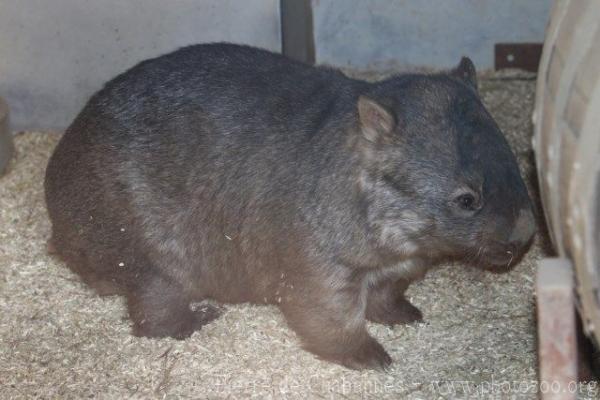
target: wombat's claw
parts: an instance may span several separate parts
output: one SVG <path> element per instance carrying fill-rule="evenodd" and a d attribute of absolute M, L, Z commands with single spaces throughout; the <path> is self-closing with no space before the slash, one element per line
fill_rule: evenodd
<path fill-rule="evenodd" d="M 399 302 L 391 316 L 391 325 L 398 324 L 406 324 L 421 321 L 423 320 L 423 316 L 420 310 L 409 302 L 408 300 L 404 300 Z"/>
<path fill-rule="evenodd" d="M 197 331 L 201 326 L 206 324 L 218 318 L 222 313 L 223 309 L 217 306 L 203 302 L 192 308 L 191 309 L 195 317 L 195 321 L 198 326 Z"/>
<path fill-rule="evenodd" d="M 349 368 L 358 370 L 367 369 L 372 369 L 382 371 L 386 371 L 392 362 L 392 359 L 380 343 L 370 337 L 362 344 L 350 355 L 346 356 L 340 363 Z"/>
<path fill-rule="evenodd" d="M 181 330 L 173 335 L 174 338 L 179 339 L 185 339 L 191 336 L 195 331 L 199 331 L 203 326 L 218 318 L 221 314 L 220 308 L 209 304 L 202 303 L 202 306 L 192 312 L 188 321 L 181 326 Z"/>
<path fill-rule="evenodd" d="M 46 249 L 48 254 L 52 255 L 57 254 L 57 250 L 54 243 L 53 238 L 49 238 L 46 243 Z"/>
<path fill-rule="evenodd" d="M 423 317 L 421 311 L 407 300 L 402 298 L 396 300 L 393 305 L 384 307 L 372 307 L 367 310 L 366 318 L 371 321 L 380 324 L 392 326 L 398 324 L 405 324 L 422 321 Z"/>
<path fill-rule="evenodd" d="M 196 331 L 200 330 L 202 327 L 220 316 L 221 312 L 220 308 L 214 306 L 209 304 L 202 304 L 202 307 L 196 311 L 188 310 L 173 314 L 173 318 L 162 321 L 153 321 L 144 319 L 133 324 L 133 335 L 155 338 L 153 337 L 171 337 L 180 340 L 188 338 Z"/>

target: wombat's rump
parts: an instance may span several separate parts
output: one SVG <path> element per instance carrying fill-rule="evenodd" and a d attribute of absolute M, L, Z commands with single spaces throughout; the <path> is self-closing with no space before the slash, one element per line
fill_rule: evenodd
<path fill-rule="evenodd" d="M 45 184 L 47 205 L 53 228 L 51 243 L 68 265 L 101 294 L 125 294 L 135 335 L 186 337 L 219 314 L 211 305 L 192 312 L 189 303 L 206 299 L 232 303 L 245 302 L 277 304 L 308 350 L 325 359 L 354 368 L 383 368 L 392 361 L 383 348 L 365 330 L 365 319 L 393 325 L 421 319 L 421 313 L 402 296 L 406 286 L 430 265 L 444 258 L 467 257 L 483 264 L 510 265 L 535 232 L 530 201 L 513 156 L 503 136 L 478 99 L 473 64 L 465 58 L 453 72 L 431 75 L 400 75 L 374 84 L 353 80 L 334 70 L 308 66 L 262 50 L 229 44 L 195 45 L 142 63 L 116 78 L 93 96 L 60 141 L 48 165 Z"/>

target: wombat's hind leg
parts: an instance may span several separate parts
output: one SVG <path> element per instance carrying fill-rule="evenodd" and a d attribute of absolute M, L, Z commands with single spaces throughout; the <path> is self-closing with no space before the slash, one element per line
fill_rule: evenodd
<path fill-rule="evenodd" d="M 66 264 L 68 268 L 79 276 L 83 282 L 95 290 L 98 295 L 103 296 L 120 295 L 125 294 L 125 290 L 123 286 L 117 282 L 116 278 L 110 277 L 108 273 L 98 273 L 96 266 L 83 249 L 78 246 L 76 240 L 60 240 L 53 235 L 46 244 L 48 254 L 61 260 Z"/>
<path fill-rule="evenodd" d="M 178 339 L 184 339 L 190 336 L 194 331 L 199 330 L 202 326 L 219 317 L 220 309 L 208 303 L 204 303 L 194 311 L 190 308 L 191 298 L 185 295 L 182 286 L 165 277 L 155 274 L 151 274 L 142 280 L 127 296 L 129 315 L 133 322 L 133 334 L 137 336 L 156 337 L 172 337 Z"/>
<path fill-rule="evenodd" d="M 386 325 L 404 324 L 423 320 L 422 312 L 410 303 L 404 296 L 404 292 L 409 284 L 406 280 L 400 279 L 398 280 L 388 280 L 380 282 L 378 285 L 370 289 L 367 302 L 366 317 L 370 321 Z"/>

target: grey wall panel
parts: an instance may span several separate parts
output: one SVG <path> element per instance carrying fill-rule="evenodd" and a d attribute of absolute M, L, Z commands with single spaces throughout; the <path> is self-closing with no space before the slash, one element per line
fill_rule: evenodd
<path fill-rule="evenodd" d="M 0 94 L 10 104 L 12 125 L 17 129 L 63 128 L 69 123 L 91 94 L 102 86 L 104 82 L 143 59 L 161 54 L 192 43 L 226 41 L 251 44 L 277 51 L 281 49 L 279 10 L 279 0 L 60 0 L 0 0 Z"/>
<path fill-rule="evenodd" d="M 432 67 L 447 67 L 457 63 L 461 55 L 468 55 L 473 59 L 478 68 L 492 68 L 494 60 L 494 44 L 498 42 L 543 42 L 545 26 L 553 0 L 364 0 L 358 1 L 336 0 L 312 0 L 314 29 L 317 63 L 360 68 L 374 67 L 378 68 L 427 66 Z"/>

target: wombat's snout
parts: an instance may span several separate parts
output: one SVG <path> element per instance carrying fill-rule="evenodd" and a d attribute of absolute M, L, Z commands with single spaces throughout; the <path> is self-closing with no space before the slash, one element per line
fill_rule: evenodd
<path fill-rule="evenodd" d="M 516 248 L 522 247 L 528 244 L 535 233 L 536 229 L 535 221 L 533 213 L 531 209 L 527 208 L 528 209 L 521 209 L 512 232 L 509 239 L 509 242 L 513 243 L 518 247 Z"/>
<path fill-rule="evenodd" d="M 536 231 L 536 227 L 534 215 L 530 208 L 521 209 L 511 231 L 507 241 L 495 241 L 492 245 L 488 246 L 486 257 L 488 261 L 495 265 L 502 266 L 513 266 L 526 251 Z"/>

